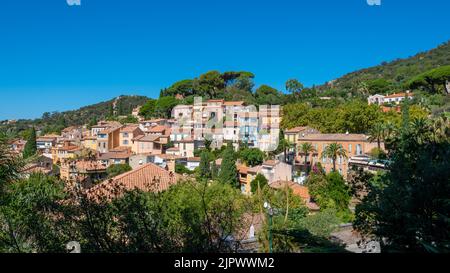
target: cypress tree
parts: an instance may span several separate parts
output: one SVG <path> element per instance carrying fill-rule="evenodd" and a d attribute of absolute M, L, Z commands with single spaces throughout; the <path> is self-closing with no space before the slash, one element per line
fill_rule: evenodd
<path fill-rule="evenodd" d="M 216 179 L 218 177 L 218 173 L 219 171 L 215 162 L 216 161 L 213 161 L 211 167 L 211 177 L 212 179 Z"/>
<path fill-rule="evenodd" d="M 234 152 L 232 145 L 228 145 L 223 154 L 221 168 L 219 174 L 219 180 L 223 183 L 228 183 L 232 185 L 232 186 L 236 186 L 238 185 L 237 176 L 237 171 Z"/>
<path fill-rule="evenodd" d="M 200 157 L 201 159 L 199 167 L 200 173 L 201 178 L 211 178 L 210 159 L 209 153 L 207 151 L 203 151 Z"/>
<path fill-rule="evenodd" d="M 36 136 L 36 132 L 34 126 L 31 130 L 30 134 L 28 137 L 27 142 L 24 148 L 23 154 L 23 158 L 28 158 L 36 154 L 37 153 Z"/>

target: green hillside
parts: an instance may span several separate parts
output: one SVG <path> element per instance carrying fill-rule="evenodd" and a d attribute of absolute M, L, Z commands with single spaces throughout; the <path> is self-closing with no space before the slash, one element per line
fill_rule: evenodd
<path fill-rule="evenodd" d="M 117 98 L 111 99 L 111 100 L 83 107 L 77 110 L 61 112 L 47 112 L 43 114 L 41 118 L 33 120 L 19 120 L 13 124 L 6 124 L 0 125 L 0 130 L 5 131 L 12 136 L 19 134 L 33 126 L 44 133 L 54 132 L 58 132 L 64 128 L 70 126 L 74 126 L 87 124 L 114 116 L 123 116 L 130 115 L 133 108 L 144 104 L 149 99 L 144 96 L 120 96 Z"/>
<path fill-rule="evenodd" d="M 350 91 L 353 93 L 373 94 L 378 93 L 384 93 L 403 90 L 408 87 L 407 83 L 417 75 L 442 66 L 450 65 L 450 40 L 434 49 L 419 53 L 409 58 L 395 60 L 391 62 L 384 62 L 380 65 L 350 73 L 328 83 L 317 87 L 318 89 L 323 91 L 331 89 L 338 91 Z"/>

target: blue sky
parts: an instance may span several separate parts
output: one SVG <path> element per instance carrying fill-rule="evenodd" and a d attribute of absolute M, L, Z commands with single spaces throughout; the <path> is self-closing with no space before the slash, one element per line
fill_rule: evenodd
<path fill-rule="evenodd" d="M 412 56 L 417 52 L 433 48 L 450 39 L 448 16 L 450 0 L 381 0 L 381 6 L 369 6 L 365 0 L 105 0 L 81 0 L 81 6 L 68 6 L 65 0 L 1 0 L 0 7 L 0 119 L 32 118 L 39 117 L 46 111 L 63 111 L 106 100 L 121 94 L 139 94 L 157 98 L 161 89 L 176 81 L 193 77 L 210 70 L 247 70 L 256 74 L 256 85 L 268 84 L 282 90 L 287 79 L 296 78 L 308 85 L 319 84 L 360 68 L 376 65 L 383 61 Z"/>

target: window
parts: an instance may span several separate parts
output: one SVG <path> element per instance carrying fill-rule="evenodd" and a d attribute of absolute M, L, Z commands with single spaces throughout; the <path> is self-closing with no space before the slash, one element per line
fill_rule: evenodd
<path fill-rule="evenodd" d="M 357 144 L 356 147 L 356 153 L 357 155 L 361 155 L 362 153 L 361 144 Z"/>
<path fill-rule="evenodd" d="M 349 144 L 348 148 L 349 146 L 348 150 L 349 148 L 349 153 L 352 153 L 352 144 Z"/>
<path fill-rule="evenodd" d="M 123 145 L 128 145 L 129 143 L 129 141 L 128 140 L 124 140 L 123 143 Z"/>
<path fill-rule="evenodd" d="M 129 136 L 129 134 L 127 133 L 123 133 L 123 137 L 126 138 L 130 137 Z"/>

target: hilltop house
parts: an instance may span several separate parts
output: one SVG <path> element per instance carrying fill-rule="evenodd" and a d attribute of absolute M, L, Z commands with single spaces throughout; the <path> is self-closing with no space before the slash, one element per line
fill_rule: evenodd
<path fill-rule="evenodd" d="M 405 91 L 407 92 L 400 93 L 396 93 L 389 95 L 386 96 L 377 94 L 372 96 L 369 96 L 368 101 L 368 105 L 375 104 L 380 105 L 380 106 L 386 103 L 388 103 L 398 105 L 407 97 L 410 99 L 414 99 L 414 94 L 409 91 Z"/>

